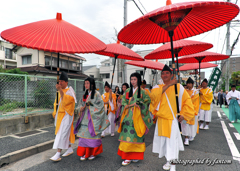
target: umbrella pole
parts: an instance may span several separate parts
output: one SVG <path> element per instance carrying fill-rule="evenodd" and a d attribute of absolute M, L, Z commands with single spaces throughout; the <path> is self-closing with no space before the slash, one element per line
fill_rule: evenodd
<path fill-rule="evenodd" d="M 178 79 L 178 83 L 180 83 L 180 75 L 178 61 L 178 53 L 175 54 L 175 55 L 177 63 L 177 71 Z"/>
<path fill-rule="evenodd" d="M 174 77 L 176 76 L 175 64 L 174 57 L 173 42 L 173 33 L 175 32 L 172 31 L 167 32 L 169 33 L 171 43 L 171 47 L 172 61 L 172 66 Z M 177 111 L 177 115 L 179 115 L 180 114 L 179 107 L 178 97 L 177 84 L 174 85 L 175 89 L 175 93 L 176 101 Z M 171 20 L 171 17 L 170 18 Z"/>
<path fill-rule="evenodd" d="M 200 71 L 200 67 L 201 61 L 199 61 L 199 86 L 201 84 L 201 80 Z"/>
<path fill-rule="evenodd" d="M 112 88 L 113 81 L 115 68 L 117 57 L 119 55 L 115 55 L 115 58 L 113 70 L 111 84 L 111 90 Z"/>
<path fill-rule="evenodd" d="M 59 67 L 59 63 L 60 59 L 59 60 L 60 57 L 58 52 L 57 57 L 57 84 L 59 84 L 59 69 L 60 71 Z M 59 103 L 58 105 L 58 95 L 59 95 L 57 90 L 56 97 L 56 112 L 58 108 Z"/>
<path fill-rule="evenodd" d="M 152 80 L 152 87 L 154 82 L 154 77 L 155 77 L 155 71 L 153 76 L 153 80 Z M 155 70 L 156 71 L 156 70 Z"/>
<path fill-rule="evenodd" d="M 195 69 L 195 75 L 196 81 L 195 79 L 196 83 L 196 89 L 197 87 L 197 69 Z"/>
<path fill-rule="evenodd" d="M 146 69 L 146 67 L 144 67 L 143 80 L 144 80 Z"/>

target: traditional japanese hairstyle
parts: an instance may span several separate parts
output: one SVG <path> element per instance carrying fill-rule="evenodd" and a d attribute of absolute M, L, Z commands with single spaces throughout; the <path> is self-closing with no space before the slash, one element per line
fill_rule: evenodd
<path fill-rule="evenodd" d="M 129 88 L 129 84 L 128 83 L 124 83 L 123 82 L 122 87 L 125 86 L 126 86 L 126 90 L 127 89 Z M 125 94 L 124 93 L 122 89 L 121 91 L 121 95 Z"/>
<path fill-rule="evenodd" d="M 84 85 L 86 80 L 87 81 L 91 82 L 90 83 L 91 97 L 91 99 L 94 99 L 95 92 L 96 88 L 95 81 L 93 78 L 89 77 L 85 79 L 84 81 Z M 88 94 L 88 90 L 86 90 L 84 95 L 84 99 L 86 99 Z M 84 90 L 85 89 L 85 85 L 84 86 Z"/>
<path fill-rule="evenodd" d="M 136 77 L 138 81 L 137 80 L 138 88 L 138 94 L 137 98 L 140 98 L 141 96 L 141 87 L 140 87 L 142 82 L 141 79 L 141 75 L 139 73 L 135 72 L 136 73 L 132 73 L 130 76 L 130 88 L 129 97 L 132 97 L 133 95 L 133 85 L 131 83 L 131 77 Z"/>

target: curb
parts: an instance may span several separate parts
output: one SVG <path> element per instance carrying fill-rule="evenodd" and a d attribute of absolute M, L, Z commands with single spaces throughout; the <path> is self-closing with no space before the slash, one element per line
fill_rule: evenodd
<path fill-rule="evenodd" d="M 47 150 L 52 148 L 54 141 L 55 140 L 51 140 L 49 141 L 32 146 L 16 151 L 12 152 L 0 157 L 0 168 L 4 166 L 22 159 L 26 158 L 30 156 Z"/>

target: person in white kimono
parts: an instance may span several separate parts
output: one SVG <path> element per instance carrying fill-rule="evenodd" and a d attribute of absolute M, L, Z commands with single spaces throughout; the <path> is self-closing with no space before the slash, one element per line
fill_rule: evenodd
<path fill-rule="evenodd" d="M 58 106 L 55 99 L 53 116 L 55 119 L 55 136 L 56 134 L 55 140 L 53 145 L 53 149 L 57 149 L 57 153 L 49 160 L 58 161 L 62 160 L 61 159 L 60 157 L 62 149 L 67 149 L 67 151 L 61 156 L 65 157 L 70 155 L 73 154 L 73 150 L 70 144 L 75 142 L 75 136 L 73 132 L 74 130 L 73 126 L 74 116 L 75 103 L 77 103 L 75 93 L 72 87 L 68 87 L 68 77 L 67 73 L 63 72 L 62 72 L 59 79 L 59 84 L 56 84 L 56 88 L 58 91 Z"/>
<path fill-rule="evenodd" d="M 231 86 L 231 91 L 227 94 L 226 98 L 229 106 L 229 119 L 232 123 L 237 122 L 237 119 L 240 119 L 240 92 L 236 90 L 236 86 L 234 85 Z"/>
<path fill-rule="evenodd" d="M 116 100 L 116 94 L 113 93 L 110 86 L 108 82 L 106 80 L 105 84 L 105 88 L 104 86 L 105 92 L 102 96 L 103 102 L 104 102 L 105 112 L 108 116 L 108 120 L 110 121 L 110 125 L 102 132 L 102 138 L 106 137 L 105 136 L 105 134 L 111 134 L 111 136 L 114 136 L 115 128 L 115 122 L 114 124 L 115 118 L 115 114 L 117 107 Z"/>
<path fill-rule="evenodd" d="M 177 83 L 176 76 L 172 81 L 171 79 L 173 75 L 171 70 L 166 64 L 161 73 L 161 77 L 163 81 L 163 84 L 154 86 L 151 92 L 151 102 L 149 111 L 156 116 L 157 120 L 154 136 L 153 143 L 153 153 L 159 153 L 159 158 L 166 157 L 167 163 L 163 167 L 164 170 L 168 170 L 175 171 L 177 167 L 173 164 L 171 164 L 171 160 L 178 160 L 179 151 L 184 151 L 184 148 L 178 124 L 178 122 L 182 122 L 184 120 L 188 121 L 193 119 L 195 114 L 192 102 L 190 97 L 182 85 L 178 84 Z M 177 84 L 178 91 L 179 107 L 181 113 L 177 114 L 176 99 L 174 84 Z M 180 115 L 180 117 L 177 116 Z"/>

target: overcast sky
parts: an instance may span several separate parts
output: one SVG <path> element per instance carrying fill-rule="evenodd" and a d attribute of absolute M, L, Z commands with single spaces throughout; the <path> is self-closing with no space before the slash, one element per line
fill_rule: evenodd
<path fill-rule="evenodd" d="M 62 19 L 86 31 L 95 36 L 107 44 L 115 42 L 115 32 L 114 28 L 116 28 L 119 33 L 123 26 L 123 4 L 124 0 L 37 0 L 5 0 L 1 3 L 0 18 L 0 32 L 6 29 L 25 24 L 42 20 L 55 18 L 57 12 L 62 13 Z M 200 35 L 189 38 L 191 40 L 202 41 L 211 43 L 215 46 L 209 51 L 221 53 L 226 51 L 223 45 L 226 33 L 226 24 L 220 28 L 214 30 Z M 144 13 L 145 14 L 165 5 L 167 0 L 135 0 Z M 135 5 L 133 1 L 129 0 L 128 3 L 128 14 L 127 18 L 128 24 L 142 15 Z M 106 57 L 92 54 L 80 54 L 88 60 L 84 65 L 100 65 L 100 61 L 106 59 Z M 156 45 L 136 45 L 133 49 L 134 51 L 141 50 L 155 49 L 162 45 L 158 44 Z M 237 36 L 239 28 L 235 27 L 234 29 L 231 29 L 231 45 Z M 240 54 L 239 42 L 235 48 L 233 54 Z M 189 0 L 172 0 L 172 3 L 185 2 Z M 208 78 L 211 72 L 211 68 L 207 70 L 206 78 Z M 237 0 L 232 0 L 234 4 Z M 194 2 L 198 0 L 190 0 Z M 236 19 L 240 19 L 239 15 Z M 140 5 L 144 5 L 144 8 Z"/>

